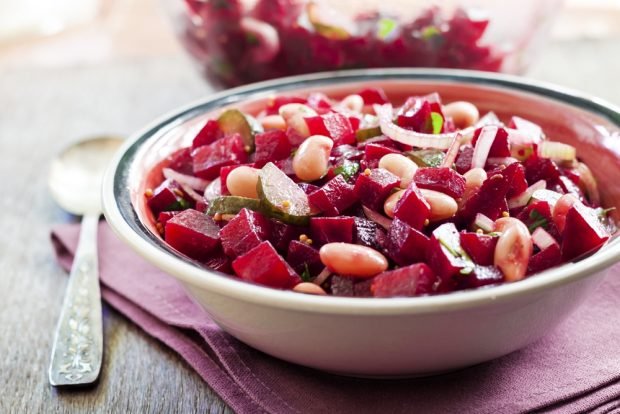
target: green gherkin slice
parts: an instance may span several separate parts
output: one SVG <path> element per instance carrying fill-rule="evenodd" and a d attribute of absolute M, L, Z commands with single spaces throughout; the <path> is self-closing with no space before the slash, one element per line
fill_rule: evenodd
<path fill-rule="evenodd" d="M 445 155 L 443 151 L 439 150 L 427 149 L 429 150 L 409 151 L 405 153 L 405 154 L 420 167 L 439 167 L 443 162 Z"/>
<path fill-rule="evenodd" d="M 210 202 L 207 214 L 212 216 L 216 214 L 236 214 L 244 208 L 256 211 L 260 211 L 261 205 L 260 201 L 258 199 L 236 196 L 220 196 Z"/>
<path fill-rule="evenodd" d="M 247 115 L 236 109 L 228 109 L 219 116 L 217 121 L 220 130 L 226 134 L 231 134 L 238 133 L 242 138 L 245 145 L 249 147 L 251 153 L 254 149 L 254 135 L 262 130 L 262 126 L 254 118 Z"/>

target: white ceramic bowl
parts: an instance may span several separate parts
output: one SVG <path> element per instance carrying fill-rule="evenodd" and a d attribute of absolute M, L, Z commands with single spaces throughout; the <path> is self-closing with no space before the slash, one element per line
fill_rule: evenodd
<path fill-rule="evenodd" d="M 579 154 L 592 168 L 604 193 L 604 206 L 620 206 L 620 141 L 620 111 L 612 105 L 563 89 L 513 77 L 462 71 L 405 69 L 352 71 L 292 77 L 225 91 L 167 115 L 131 137 L 116 157 L 105 179 L 103 191 L 105 216 L 118 235 L 135 251 L 182 283 L 190 294 L 225 331 L 251 346 L 281 359 L 322 370 L 352 375 L 382 377 L 424 375 L 462 368 L 508 354 L 542 337 L 568 316 L 600 281 L 605 270 L 620 258 L 620 243 L 614 241 L 584 260 L 552 269 L 519 282 L 495 287 L 429 297 L 378 299 L 310 296 L 253 285 L 220 273 L 200 268 L 165 245 L 155 230 L 149 211 L 145 208 L 143 193 L 147 185 L 146 174 L 163 157 L 191 139 L 196 127 L 223 107 L 233 105 L 252 111 L 273 94 L 317 90 L 339 97 L 362 84 L 382 86 L 389 94 L 412 95 L 438 91 L 446 101 L 464 99 L 473 102 L 484 111 L 492 109 L 501 116 L 515 114 L 542 124 L 548 134 L 576 146 Z"/>

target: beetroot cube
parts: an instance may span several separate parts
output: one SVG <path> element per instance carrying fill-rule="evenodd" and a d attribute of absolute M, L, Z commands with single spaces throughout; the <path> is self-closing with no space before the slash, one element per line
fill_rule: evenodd
<path fill-rule="evenodd" d="M 397 203 L 394 210 L 394 217 L 403 221 L 416 230 L 421 230 L 430 216 L 430 206 L 416 185 L 412 182 L 405 191 Z"/>
<path fill-rule="evenodd" d="M 303 182 L 300 182 L 296 184 L 308 195 L 309 195 L 320 189 L 320 187 L 312 184 Z"/>
<path fill-rule="evenodd" d="M 163 182 L 153 191 L 153 195 L 147 199 L 147 203 L 154 215 L 156 215 L 163 211 L 180 210 L 191 206 L 189 201 L 185 199 L 183 190 L 177 182 L 168 179 Z"/>
<path fill-rule="evenodd" d="M 358 198 L 354 190 L 354 185 L 348 183 L 342 175 L 337 175 L 322 187 L 309 195 L 308 198 L 309 203 L 328 216 L 336 216 L 340 214 L 345 210 L 357 202 Z"/>
<path fill-rule="evenodd" d="M 423 188 L 438 191 L 448 195 L 456 199 L 460 198 L 463 194 L 465 190 L 465 178 L 453 169 L 443 167 L 445 168 L 419 168 L 414 175 L 414 181 L 419 188 Z"/>
<path fill-rule="evenodd" d="M 278 130 L 270 130 L 263 133 L 256 134 L 255 139 L 255 156 L 254 160 L 256 168 L 260 168 L 266 164 L 265 163 L 288 158 L 291 154 L 292 148 L 287 135 L 284 131 Z"/>
<path fill-rule="evenodd" d="M 525 168 L 521 163 L 513 163 L 508 166 L 501 171 L 501 173 L 506 179 L 509 183 L 509 189 L 506 195 L 508 199 L 519 195 L 526 191 L 528 187 L 528 183 L 526 179 Z"/>
<path fill-rule="evenodd" d="M 192 209 L 187 209 L 166 222 L 165 229 L 165 240 L 170 246 L 191 258 L 199 260 L 203 260 L 208 258 L 212 250 L 218 246 L 219 242 L 219 227 L 209 216 Z"/>
<path fill-rule="evenodd" d="M 377 168 L 380 160 L 383 156 L 387 154 L 394 153 L 400 154 L 400 151 L 379 144 L 373 143 L 368 143 L 365 147 L 364 161 L 366 168 Z"/>
<path fill-rule="evenodd" d="M 162 225 L 164 225 L 171 219 L 176 215 L 180 213 L 180 211 L 165 211 L 158 214 L 157 221 Z"/>
<path fill-rule="evenodd" d="M 195 175 L 201 178 L 211 180 L 215 178 L 219 175 L 219 169 L 224 166 L 229 165 L 246 163 L 248 157 L 242 137 L 238 133 L 225 137 L 211 144 L 200 147 L 193 151 L 192 155 L 193 159 L 193 170 Z"/>
<path fill-rule="evenodd" d="M 445 281 L 464 272 L 472 272 L 474 265 L 466 255 L 460 244 L 460 237 L 455 225 L 452 223 L 445 223 L 434 230 L 430 239 L 426 252 L 426 261 L 440 278 Z"/>
<path fill-rule="evenodd" d="M 560 265 L 562 262 L 562 256 L 559 244 L 554 243 L 543 250 L 533 255 L 530 259 L 527 270 L 527 275 L 530 275 L 541 272 L 550 268 Z"/>
<path fill-rule="evenodd" d="M 510 147 L 508 141 L 508 134 L 506 130 L 502 127 L 498 127 L 493 142 L 489 151 L 488 157 L 511 157 Z M 472 141 L 472 146 L 476 147 L 475 146 L 481 132 L 483 128 L 478 128 L 475 132 Z"/>
<path fill-rule="evenodd" d="M 379 211 L 383 210 L 383 204 L 385 200 L 390 194 L 392 190 L 400 185 L 400 179 L 395 175 L 385 169 L 378 168 L 370 170 L 370 174 L 359 174 L 355 184 L 355 193 L 360 199 L 362 204 L 374 210 Z"/>
<path fill-rule="evenodd" d="M 268 102 L 266 108 L 267 115 L 273 115 L 278 113 L 280 107 L 287 104 L 294 103 L 306 104 L 308 102 L 305 98 L 297 96 L 276 96 Z M 276 17 L 269 13 L 269 18 Z M 262 20 L 269 21 L 264 18 L 260 18 Z M 265 3 L 264 1 L 259 3 Z"/>
<path fill-rule="evenodd" d="M 310 230 L 312 241 L 318 245 L 322 245 L 328 243 L 337 242 L 352 243 L 355 229 L 355 221 L 353 217 L 340 216 L 342 217 L 314 217 L 310 218 Z"/>
<path fill-rule="evenodd" d="M 364 104 L 367 105 L 379 104 L 381 105 L 389 102 L 388 98 L 383 89 L 379 88 L 372 87 L 370 88 L 366 88 L 362 90 L 358 93 L 362 98 L 364 100 Z"/>
<path fill-rule="evenodd" d="M 469 198 L 459 213 L 460 217 L 467 221 L 473 220 L 476 214 L 480 213 L 485 215 L 494 221 L 501 217 L 503 212 L 508 210 L 506 199 L 506 195 L 510 187 L 508 182 L 502 174 L 494 174 L 484 181 L 479 191 Z"/>
<path fill-rule="evenodd" d="M 355 297 L 372 297 L 371 289 L 373 278 L 369 279 L 358 281 L 354 281 L 353 289 Z"/>
<path fill-rule="evenodd" d="M 523 209 L 516 217 L 523 222 L 530 230 L 531 234 L 538 227 L 542 227 L 557 240 L 561 240 L 561 235 L 553 220 L 552 212 L 552 208 L 548 201 L 534 200 Z"/>
<path fill-rule="evenodd" d="M 560 171 L 555 162 L 549 159 L 541 158 L 535 156 L 531 156 L 523 163 L 526 170 L 526 177 L 527 181 L 530 185 L 540 180 L 545 180 L 549 183 L 554 182 L 560 177 Z"/>
<path fill-rule="evenodd" d="M 166 167 L 187 175 L 193 175 L 193 162 L 191 154 L 191 148 L 184 148 L 174 152 L 166 158 Z"/>
<path fill-rule="evenodd" d="M 354 243 L 373 248 L 380 251 L 383 246 L 381 240 L 386 237 L 382 228 L 381 228 L 374 222 L 365 218 L 355 217 L 355 232 Z"/>
<path fill-rule="evenodd" d="M 608 240 L 610 236 L 608 232 L 599 220 L 595 210 L 586 206 L 580 202 L 576 202 L 569 210 L 566 216 L 566 220 L 561 248 L 562 258 L 565 261 L 570 260 L 599 248 Z"/>
<path fill-rule="evenodd" d="M 464 275 L 459 275 L 457 283 L 459 289 L 477 288 L 485 286 L 503 283 L 505 279 L 504 275 L 499 268 L 492 266 L 475 266 L 474 270 L 468 274 Z"/>
<path fill-rule="evenodd" d="M 412 265 L 389 271 L 380 274 L 372 280 L 371 291 L 374 297 L 409 297 L 432 292 L 436 277 L 431 268 L 426 263 L 418 263 Z"/>
<path fill-rule="evenodd" d="M 399 218 L 393 220 L 388 232 L 385 249 L 389 257 L 401 266 L 407 265 L 424 260 L 429 242 L 429 238 L 419 231 L 413 228 Z"/>
<path fill-rule="evenodd" d="M 223 134 L 219 127 L 218 121 L 213 119 L 208 121 L 198 133 L 193 140 L 192 145 L 192 149 L 198 148 L 198 147 L 211 144 L 221 138 Z"/>
<path fill-rule="evenodd" d="M 271 233 L 269 240 L 278 251 L 285 253 L 288 251 L 289 243 L 293 240 L 298 240 L 301 235 L 309 232 L 309 229 L 284 223 L 278 220 L 270 220 L 271 226 Z"/>
<path fill-rule="evenodd" d="M 474 149 L 472 146 L 462 146 L 460 149 L 455 162 L 456 169 L 459 174 L 464 174 L 471 169 L 472 162 Z"/>
<path fill-rule="evenodd" d="M 286 289 L 291 288 L 302 281 L 295 272 L 277 252 L 269 241 L 264 241 L 233 261 L 232 266 L 234 271 L 241 279 L 255 283 L 275 288 Z"/>
<path fill-rule="evenodd" d="M 225 255 L 233 258 L 242 255 L 268 238 L 270 234 L 270 221 L 260 213 L 250 210 L 244 208 L 220 230 L 220 236 Z"/>
<path fill-rule="evenodd" d="M 314 116 L 304 118 L 304 119 L 308 128 L 310 135 L 318 135 L 329 136 L 330 134 L 326 127 L 322 117 L 318 115 Z"/>
<path fill-rule="evenodd" d="M 460 235 L 460 242 L 462 247 L 475 263 L 482 266 L 489 266 L 493 265 L 494 259 L 494 253 L 498 238 L 493 236 L 475 233 L 463 232 Z"/>
<path fill-rule="evenodd" d="M 326 130 L 329 134 L 327 135 L 332 138 L 335 146 L 346 144 L 353 144 L 356 142 L 355 133 L 349 120 L 346 116 L 336 112 L 330 112 L 321 116 Z"/>
<path fill-rule="evenodd" d="M 525 134 L 529 138 L 531 138 L 536 144 L 542 140 L 543 134 L 542 128 L 538 125 L 532 122 L 522 118 L 513 115 L 509 123 L 509 127 L 517 130 Z"/>
<path fill-rule="evenodd" d="M 307 99 L 307 104 L 312 108 L 318 111 L 323 111 L 325 112 L 331 110 L 331 104 L 328 96 L 323 93 L 318 92 L 314 92 L 309 95 Z"/>
<path fill-rule="evenodd" d="M 289 245 L 286 260 L 297 273 L 301 275 L 307 269 L 311 277 L 315 277 L 321 272 L 324 267 L 320 259 L 318 250 L 305 243 L 296 240 L 292 240 Z"/>
<path fill-rule="evenodd" d="M 355 296 L 355 291 L 354 287 L 355 283 L 353 278 L 335 275 L 330 278 L 330 290 L 332 295 L 337 296 L 347 297 L 351 297 Z"/>
<path fill-rule="evenodd" d="M 397 118 L 397 124 L 401 127 L 424 133 L 432 133 L 432 125 L 430 125 L 431 115 L 432 110 L 431 105 L 425 97 L 409 97 L 403 106 Z"/>
<path fill-rule="evenodd" d="M 223 251 L 219 248 L 213 250 L 207 259 L 201 262 L 205 266 L 209 269 L 219 271 L 225 273 L 231 273 L 232 271 L 231 262 L 228 256 L 225 255 Z"/>

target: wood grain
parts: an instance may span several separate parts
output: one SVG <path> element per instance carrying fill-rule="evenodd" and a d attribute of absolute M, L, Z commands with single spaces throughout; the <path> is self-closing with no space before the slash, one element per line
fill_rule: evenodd
<path fill-rule="evenodd" d="M 172 58 L 152 58 L 70 69 L 43 70 L 25 67 L 0 70 L 0 413 L 50 413 L 87 412 L 118 413 L 231 412 L 226 406 L 194 372 L 175 354 L 108 307 L 104 307 L 105 357 L 101 380 L 94 388 L 75 391 L 54 390 L 47 382 L 47 370 L 54 327 L 58 317 L 67 279 L 54 260 L 49 240 L 50 225 L 72 219 L 54 204 L 47 193 L 46 174 L 51 157 L 67 144 L 89 135 L 108 133 L 127 135 L 155 117 L 179 105 L 208 94 L 209 90 L 181 54 Z M 536 77 L 579 88 L 620 104 L 620 90 L 616 87 L 620 64 L 619 42 L 615 39 L 604 42 L 579 42 L 551 45 L 531 73 Z M 570 55 L 570 71 L 566 66 Z"/>

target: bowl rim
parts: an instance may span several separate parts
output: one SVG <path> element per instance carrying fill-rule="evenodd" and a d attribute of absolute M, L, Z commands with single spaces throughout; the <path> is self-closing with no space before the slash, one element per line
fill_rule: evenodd
<path fill-rule="evenodd" d="M 259 305 L 313 313 L 382 315 L 438 313 L 487 305 L 532 294 L 580 280 L 609 267 L 620 259 L 620 240 L 616 239 L 594 254 L 575 263 L 568 263 L 515 283 L 424 297 L 386 298 L 358 298 L 305 295 L 252 284 L 219 272 L 206 269 L 197 266 L 162 243 L 137 219 L 128 190 L 128 182 L 136 153 L 147 140 L 200 114 L 255 97 L 317 86 L 335 86 L 348 82 L 400 80 L 455 82 L 505 89 L 537 95 L 582 109 L 603 117 L 620 128 L 620 108 L 606 101 L 561 86 L 510 75 L 464 70 L 438 69 L 396 68 L 392 69 L 366 69 L 326 72 L 282 78 L 229 89 L 192 102 L 161 116 L 129 137 L 113 158 L 104 177 L 102 188 L 103 210 L 106 218 L 115 233 L 135 251 L 153 264 L 186 284 L 218 294 Z"/>

